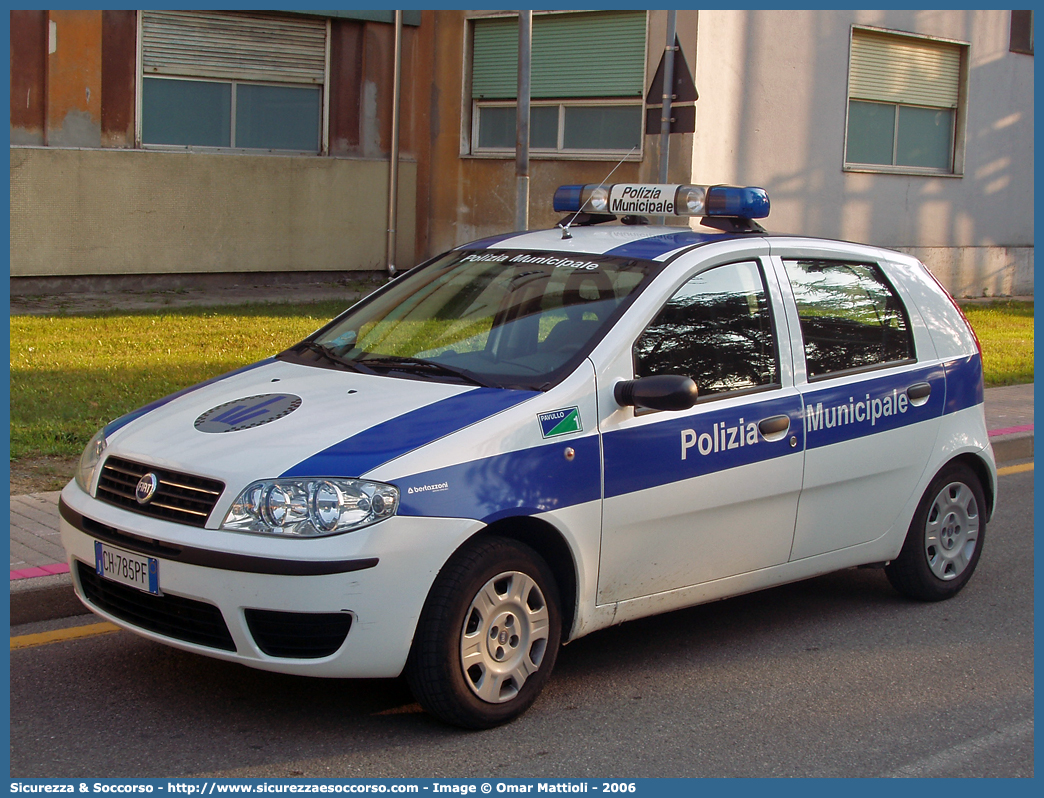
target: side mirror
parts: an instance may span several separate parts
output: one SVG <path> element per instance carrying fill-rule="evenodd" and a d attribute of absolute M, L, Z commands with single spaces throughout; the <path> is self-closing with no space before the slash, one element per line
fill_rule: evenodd
<path fill-rule="evenodd" d="M 633 380 L 618 382 L 614 387 L 614 397 L 619 405 L 641 407 L 656 410 L 685 410 L 695 405 L 698 395 L 697 386 L 690 377 L 678 375 L 656 375 Z"/>

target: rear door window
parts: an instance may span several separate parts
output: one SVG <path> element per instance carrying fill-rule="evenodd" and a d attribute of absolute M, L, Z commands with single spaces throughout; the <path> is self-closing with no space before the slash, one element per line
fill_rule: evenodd
<path fill-rule="evenodd" d="M 877 265 L 852 262 L 784 259 L 784 265 L 795 296 L 804 344 L 808 380 L 823 378 L 842 372 L 859 370 L 915 360 L 915 355 L 908 315 L 900 299 Z"/>

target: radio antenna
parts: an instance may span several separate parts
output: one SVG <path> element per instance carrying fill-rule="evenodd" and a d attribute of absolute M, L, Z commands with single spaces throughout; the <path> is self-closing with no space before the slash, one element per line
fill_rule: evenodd
<path fill-rule="evenodd" d="M 585 202 L 576 213 L 563 225 L 561 223 L 557 226 L 563 230 L 562 240 L 564 240 L 572 238 L 569 228 L 580 214 L 583 210 Z M 598 185 L 599 188 L 605 186 L 607 182 L 612 175 L 619 167 L 635 150 L 637 146 L 633 146 L 629 152 L 624 155 L 621 159 Z"/>

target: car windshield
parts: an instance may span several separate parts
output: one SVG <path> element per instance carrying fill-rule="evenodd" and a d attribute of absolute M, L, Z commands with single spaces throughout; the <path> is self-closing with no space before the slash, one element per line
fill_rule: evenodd
<path fill-rule="evenodd" d="M 661 263 L 586 254 L 483 250 L 456 251 L 402 276 L 300 344 L 284 353 L 284 357 L 323 366 L 413 378 L 545 390 L 564 377 L 600 338 Z"/>

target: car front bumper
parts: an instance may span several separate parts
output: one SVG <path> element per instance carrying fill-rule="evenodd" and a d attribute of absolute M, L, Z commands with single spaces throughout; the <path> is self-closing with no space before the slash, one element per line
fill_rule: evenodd
<path fill-rule="evenodd" d="M 71 482 L 62 493 L 60 530 L 78 597 L 95 613 L 137 634 L 178 648 L 271 671 L 325 677 L 396 677 L 405 665 L 417 621 L 434 578 L 450 554 L 482 526 L 468 519 L 395 517 L 355 532 L 315 539 L 289 539 L 194 528 L 147 517 L 95 500 Z M 157 559 L 159 596 L 96 575 L 95 548 L 97 543 Z"/>

